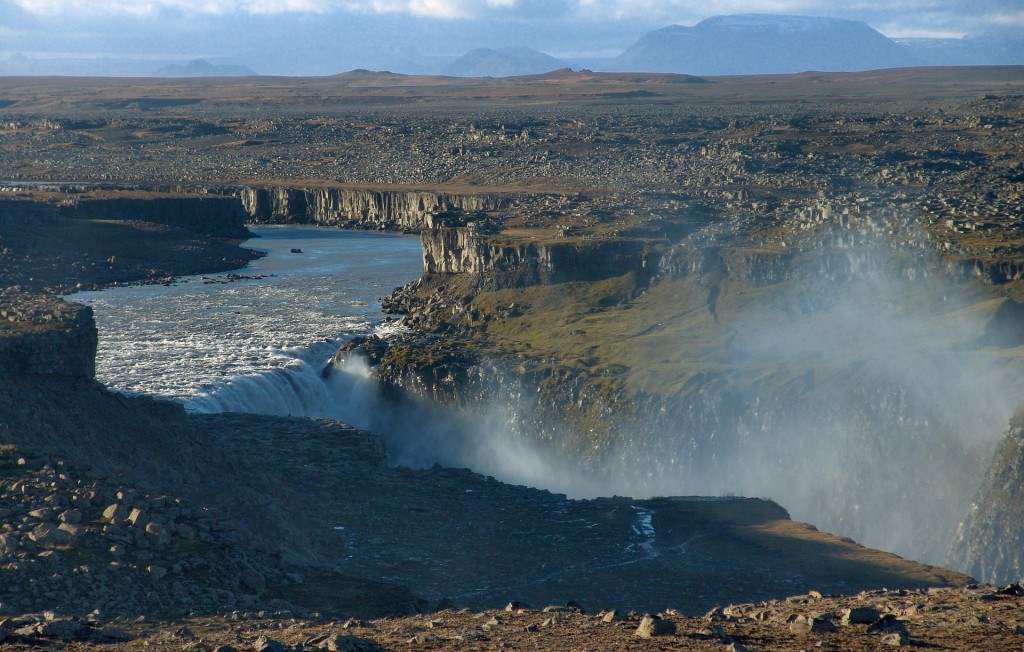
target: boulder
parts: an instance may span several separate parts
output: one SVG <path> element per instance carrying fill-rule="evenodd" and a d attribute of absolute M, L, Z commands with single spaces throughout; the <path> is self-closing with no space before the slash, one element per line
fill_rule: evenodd
<path fill-rule="evenodd" d="M 835 625 L 829 620 L 809 615 L 799 615 L 790 623 L 789 628 L 792 633 L 796 634 L 819 633 L 827 633 L 836 631 Z"/>
<path fill-rule="evenodd" d="M 904 623 L 891 614 L 887 614 L 870 625 L 866 632 L 870 634 L 882 634 L 897 633 L 906 635 L 906 628 Z"/>
<path fill-rule="evenodd" d="M 52 638 L 64 641 L 72 641 L 81 637 L 87 632 L 88 626 L 83 622 L 74 618 L 56 618 L 40 624 L 35 628 L 39 636 L 47 638 Z"/>
<path fill-rule="evenodd" d="M 645 615 L 642 619 L 638 627 L 635 631 L 635 635 L 641 638 L 650 638 L 660 636 L 670 636 L 675 634 L 676 629 L 675 624 L 670 621 L 664 620 L 657 616 L 651 615 Z"/>
<path fill-rule="evenodd" d="M 879 620 L 883 616 L 879 610 L 871 607 L 844 608 L 840 613 L 840 622 L 843 625 L 858 624 L 870 624 Z"/>
<path fill-rule="evenodd" d="M 119 525 L 125 518 L 128 514 L 127 507 L 122 503 L 114 503 L 105 508 L 103 512 L 103 518 L 112 524 Z"/>
<path fill-rule="evenodd" d="M 252 649 L 256 652 L 284 652 L 288 649 L 286 645 L 262 635 L 261 634 L 252 644 Z"/>
<path fill-rule="evenodd" d="M 43 523 L 31 530 L 28 535 L 29 539 L 38 544 L 44 546 L 58 546 L 65 545 L 70 541 L 71 534 L 49 523 Z"/>
<path fill-rule="evenodd" d="M 374 640 L 355 636 L 335 635 L 327 638 L 319 647 L 327 649 L 330 652 L 378 652 L 382 649 Z"/>

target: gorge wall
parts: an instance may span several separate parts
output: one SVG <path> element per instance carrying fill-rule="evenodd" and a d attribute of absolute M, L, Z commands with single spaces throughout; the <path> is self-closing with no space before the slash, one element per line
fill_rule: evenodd
<path fill-rule="evenodd" d="M 487 288 L 506 288 L 574 281 L 592 281 L 633 272 L 655 271 L 658 263 L 649 264 L 648 258 L 654 254 L 642 240 L 610 239 L 513 240 L 491 237 L 477 232 L 474 227 L 429 226 L 420 232 L 425 274 L 469 274 L 478 276 Z"/>
<path fill-rule="evenodd" d="M 466 213 L 501 210 L 510 200 L 509 196 L 496 193 L 467 194 L 413 190 L 326 188 L 246 187 L 237 192 L 251 222 L 265 224 L 306 224 L 375 230 L 418 232 L 430 216 L 440 212 L 457 211 Z"/>

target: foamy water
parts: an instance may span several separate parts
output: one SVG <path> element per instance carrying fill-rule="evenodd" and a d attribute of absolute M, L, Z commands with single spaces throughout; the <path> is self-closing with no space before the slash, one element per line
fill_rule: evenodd
<path fill-rule="evenodd" d="M 93 306 L 100 334 L 97 368 L 97 379 L 115 389 L 177 399 L 194 411 L 232 410 L 269 413 L 315 414 L 327 396 L 318 372 L 344 339 L 383 327 L 379 298 L 421 274 L 420 241 L 414 236 L 300 227 L 266 227 L 252 230 L 259 236 L 245 244 L 268 255 L 233 273 L 247 278 L 230 281 L 228 273 L 183 278 L 172 286 L 133 286 L 75 294 L 73 300 Z"/>

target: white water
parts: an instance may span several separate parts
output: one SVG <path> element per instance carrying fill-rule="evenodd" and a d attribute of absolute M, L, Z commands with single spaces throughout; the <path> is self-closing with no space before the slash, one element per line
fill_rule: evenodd
<path fill-rule="evenodd" d="M 132 286 L 76 294 L 73 300 L 93 305 L 100 334 L 96 377 L 113 389 L 181 400 L 189 410 L 203 412 L 234 411 L 328 417 L 333 403 L 332 388 L 320 378 L 320 371 L 341 342 L 353 336 L 387 328 L 378 298 L 421 274 L 420 241 L 414 236 L 302 227 L 269 227 L 252 229 L 260 237 L 245 244 L 268 254 L 234 273 L 248 278 L 229 282 L 228 273 L 183 278 L 172 286 Z"/>
<path fill-rule="evenodd" d="M 111 388 L 181 401 L 189 411 L 211 413 L 228 411 L 335 419 L 384 436 L 392 464 L 421 467 L 437 464 L 468 468 L 508 481 L 581 495 L 598 495 L 598 489 L 577 471 L 561 468 L 516 430 L 514 416 L 496 408 L 486 414 L 470 415 L 413 400 L 396 407 L 381 396 L 380 388 L 362 359 L 354 355 L 326 376 L 321 372 L 340 344 L 353 336 L 375 332 L 384 336 L 401 326 L 384 321 L 378 298 L 421 274 L 421 249 L 417 237 L 313 228 L 275 227 L 254 229 L 261 238 L 246 243 L 269 254 L 236 273 L 249 278 L 229 282 L 228 274 L 188 277 L 171 286 L 122 287 L 76 294 L 74 300 L 93 305 L 100 334 L 96 377 Z"/>

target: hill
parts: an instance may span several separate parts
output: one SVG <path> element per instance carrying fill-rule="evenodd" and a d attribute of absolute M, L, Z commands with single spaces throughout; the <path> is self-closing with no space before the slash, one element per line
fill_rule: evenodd
<path fill-rule="evenodd" d="M 680 72 L 699 75 L 773 74 L 809 71 L 854 71 L 915 65 L 919 62 L 898 45 L 863 22 L 832 18 L 749 14 L 712 17 L 692 27 L 672 26 L 650 32 L 609 64 L 613 70 L 641 70 L 655 72 Z"/>
<path fill-rule="evenodd" d="M 247 67 L 239 65 L 216 65 L 202 59 L 197 59 L 184 64 L 171 64 L 163 67 L 154 72 L 151 76 L 160 77 L 210 77 L 233 76 L 254 76 L 258 74 Z"/>
<path fill-rule="evenodd" d="M 481 48 L 475 49 L 463 55 L 445 67 L 444 74 L 456 76 L 479 77 L 502 77 L 543 73 L 567 67 L 564 61 L 527 47 L 512 47 L 499 49 Z"/>

